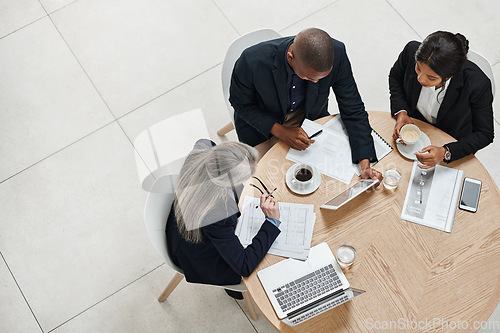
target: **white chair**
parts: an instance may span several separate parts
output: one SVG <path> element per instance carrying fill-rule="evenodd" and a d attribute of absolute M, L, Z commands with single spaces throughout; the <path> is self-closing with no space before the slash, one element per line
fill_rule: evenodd
<path fill-rule="evenodd" d="M 229 101 L 229 88 L 232 74 L 235 63 L 245 49 L 251 46 L 261 42 L 282 37 L 279 33 L 271 29 L 261 29 L 241 36 L 232 42 L 227 51 L 222 67 L 221 73 L 223 94 L 228 111 L 230 115 L 231 122 L 220 129 L 217 133 L 219 136 L 223 136 L 234 129 L 234 110 Z"/>
<path fill-rule="evenodd" d="M 160 178 L 169 183 L 171 180 L 162 176 L 179 174 L 181 168 L 186 156 L 192 149 L 197 140 L 203 138 L 209 138 L 209 136 L 204 117 L 201 109 L 197 109 L 179 114 L 166 119 L 146 129 L 138 135 L 134 141 L 136 163 L 140 182 L 144 190 L 150 192 L 156 179 Z"/>
<path fill-rule="evenodd" d="M 493 72 L 492 67 L 488 60 L 483 56 L 476 52 L 469 50 L 468 53 L 468 60 L 469 60 L 477 65 L 486 75 L 490 80 L 491 82 L 493 97 L 495 94 L 495 84 Z"/>
<path fill-rule="evenodd" d="M 174 198 L 174 190 L 177 179 L 177 175 L 169 175 L 166 182 L 160 178 L 152 186 L 153 191 L 148 194 L 144 212 L 144 218 L 147 231 L 153 246 L 163 259 L 176 273 L 158 299 L 159 303 L 165 301 L 167 298 L 185 276 L 182 269 L 173 263 L 168 254 L 165 230 L 167 219 L 169 215 Z M 243 283 L 237 285 L 215 286 L 236 291 L 242 292 L 251 318 L 257 321 L 257 316 L 252 303 L 251 298 Z"/>

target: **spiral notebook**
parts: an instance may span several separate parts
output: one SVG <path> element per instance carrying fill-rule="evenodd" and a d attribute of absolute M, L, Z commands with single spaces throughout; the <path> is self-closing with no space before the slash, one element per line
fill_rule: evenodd
<path fill-rule="evenodd" d="M 379 161 L 393 150 L 390 144 L 378 133 L 372 129 L 371 133 L 373 138 L 376 154 L 378 161 Z M 337 115 L 329 121 L 322 126 L 324 127 L 337 132 L 343 134 L 348 137 L 347 131 L 343 123 L 340 115 Z M 360 174 L 359 167 L 355 166 L 355 171 L 359 177 Z M 370 164 L 372 166 L 376 164 L 376 162 Z"/>

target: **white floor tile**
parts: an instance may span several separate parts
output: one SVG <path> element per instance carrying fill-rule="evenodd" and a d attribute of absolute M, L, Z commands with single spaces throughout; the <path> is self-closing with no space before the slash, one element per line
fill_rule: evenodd
<path fill-rule="evenodd" d="M 53 19 L 72 49 L 116 116 L 121 116 L 204 71 L 222 62 L 227 46 L 238 35 L 216 6 L 210 1 L 194 3 L 190 1 L 178 2 L 147 0 L 111 1 L 87 0 L 74 3 L 53 14 Z"/>
<path fill-rule="evenodd" d="M 49 14 L 61 8 L 78 0 L 39 0 L 45 9 Z"/>
<path fill-rule="evenodd" d="M 338 0 L 322 0 L 316 1 L 290 0 L 285 2 L 260 0 L 248 1 L 215 0 L 215 2 L 227 18 L 233 25 L 241 35 L 258 29 L 269 28 L 279 31 L 299 21 L 337 1 Z"/>
<path fill-rule="evenodd" d="M 0 130 L 3 138 L 0 142 L 0 151 L 2 155 L 2 162 L 0 166 L 0 181 L 20 171 L 108 123 L 114 120 L 112 116 L 54 27 L 49 18 L 44 18 L 0 40 L 0 82 Z"/>
<path fill-rule="evenodd" d="M 12 276 L 2 258 L 0 256 L 0 294 L 2 299 L 0 303 L 0 331 L 5 332 L 13 333 L 17 332 L 21 333 L 28 332 L 42 332 L 31 312 Z"/>
<path fill-rule="evenodd" d="M 221 84 L 221 64 L 178 87 L 148 104 L 123 117 L 118 120 L 123 127 L 128 137 L 133 142 L 138 134 L 145 129 L 161 121 L 174 115 L 195 109 L 201 108 L 203 112 L 210 138 L 217 143 L 228 140 L 232 141 L 236 141 L 237 137 L 234 130 L 229 133 L 224 137 L 219 137 L 216 133 L 219 129 L 230 121 L 230 117 L 225 104 Z M 188 126 L 188 124 L 179 124 L 179 127 L 183 125 Z"/>
<path fill-rule="evenodd" d="M 500 13 L 500 2 L 487 0 L 465 1 L 448 0 L 435 2 L 431 0 L 415 1 L 393 0 L 387 0 L 417 32 L 422 39 L 432 32 L 439 30 L 462 33 L 470 42 L 470 48 L 482 54 L 493 64 L 497 63 L 500 59 L 500 44 L 496 42 L 500 37 L 500 21 L 497 14 Z"/>
<path fill-rule="evenodd" d="M 254 309 L 258 317 L 258 321 L 251 321 L 251 322 L 255 329 L 258 333 L 276 333 L 277 331 L 272 325 L 263 315 L 258 308 L 254 302 Z M 245 313 L 248 318 L 250 318 L 249 311 L 248 313 L 248 309 L 246 306 L 245 301 L 238 301 L 239 304 L 241 308 Z"/>
<path fill-rule="evenodd" d="M 227 296 L 221 288 L 200 285 L 188 284 L 183 280 L 164 303 L 160 303 L 156 300 L 173 275 L 173 271 L 167 267 L 162 266 L 109 298 L 56 329 L 53 333 L 74 332 L 231 332 L 255 332 L 247 317 L 240 309 L 236 301 Z"/>
<path fill-rule="evenodd" d="M 144 226 L 143 211 L 146 195 L 140 188 L 132 146 L 119 126 L 114 123 L 89 136 L 16 176 L 0 184 L 0 192 L 2 231 L 0 235 L 0 248 L 42 327 L 46 331 L 71 318 L 162 263 L 161 259 L 151 245 Z"/>
<path fill-rule="evenodd" d="M 477 332 L 482 333 L 496 333 L 500 332 L 500 304 L 499 304 L 494 311 L 486 323 L 480 323 L 481 325 L 481 329 Z"/>
<path fill-rule="evenodd" d="M 389 71 L 407 42 L 419 38 L 392 8 L 386 1 L 381 0 L 369 1 L 354 0 L 356 1 L 339 1 L 321 11 L 314 14 L 281 32 L 285 35 L 295 34 L 308 27 L 318 27 L 328 32 L 332 37 L 345 43 L 357 85 L 367 110 L 389 111 L 389 98 L 388 77 Z M 332 93 L 330 100 L 330 111 L 336 113 L 336 101 Z"/>
<path fill-rule="evenodd" d="M 35 21 L 40 18 L 47 15 L 43 8 L 37 0 L 18 0 L 14 1 L 4 0 L 0 0 L 0 38 Z"/>

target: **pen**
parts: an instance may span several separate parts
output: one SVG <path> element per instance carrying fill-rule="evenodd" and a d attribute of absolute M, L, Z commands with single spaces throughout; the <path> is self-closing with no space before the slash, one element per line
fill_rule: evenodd
<path fill-rule="evenodd" d="M 323 130 L 319 130 L 319 131 L 313 134 L 308 138 L 311 139 L 319 135 L 323 132 Z"/>

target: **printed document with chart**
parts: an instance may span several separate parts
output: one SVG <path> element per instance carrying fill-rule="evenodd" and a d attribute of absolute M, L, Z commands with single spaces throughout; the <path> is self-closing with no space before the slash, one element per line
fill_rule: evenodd
<path fill-rule="evenodd" d="M 464 175 L 464 171 L 460 170 L 438 165 L 430 169 L 422 169 L 418 167 L 418 162 L 415 161 L 413 167 L 409 185 L 407 191 L 401 217 L 402 219 L 447 232 L 451 232 L 452 227 L 457 207 L 461 185 Z"/>
<path fill-rule="evenodd" d="M 280 202 L 279 206 L 280 210 L 280 219 L 281 223 L 280 228 L 281 232 L 271 247 L 269 253 L 276 255 L 302 260 L 306 260 L 309 254 L 313 231 L 316 218 L 314 211 L 314 205 L 310 204 L 299 204 Z M 252 197 L 246 196 L 243 203 L 242 212 L 235 232 L 243 246 L 248 246 L 256 235 L 265 219 L 265 217 L 260 207 L 260 199 Z"/>

